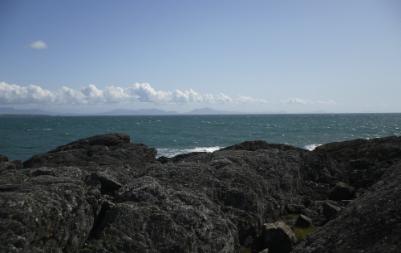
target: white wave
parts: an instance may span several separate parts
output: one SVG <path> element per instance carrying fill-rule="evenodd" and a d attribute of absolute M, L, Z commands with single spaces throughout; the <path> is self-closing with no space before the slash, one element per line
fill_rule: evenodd
<path fill-rule="evenodd" d="M 309 145 L 305 145 L 304 148 L 310 151 L 312 151 L 317 148 L 317 147 L 321 145 L 322 144 L 307 144 Z"/>
<path fill-rule="evenodd" d="M 158 157 L 162 156 L 169 157 L 173 157 L 180 154 L 183 154 L 195 152 L 206 152 L 210 153 L 218 150 L 222 148 L 223 147 L 217 146 L 213 146 L 209 147 L 199 147 L 183 149 L 167 148 L 158 148 L 157 151 L 157 155 Z"/>

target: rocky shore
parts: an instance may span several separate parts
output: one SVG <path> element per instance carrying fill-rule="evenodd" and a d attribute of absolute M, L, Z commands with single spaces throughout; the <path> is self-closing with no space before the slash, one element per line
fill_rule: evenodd
<path fill-rule="evenodd" d="M 108 134 L 80 140 L 57 148 L 44 154 L 37 155 L 26 161 L 9 161 L 7 157 L 0 155 L 0 252 L 95 252 L 182 253 L 187 252 L 206 253 L 259 252 L 279 253 L 362 252 L 366 253 L 387 252 L 401 252 L 401 137 L 390 137 L 367 140 L 356 140 L 327 144 L 310 151 L 286 145 L 270 144 L 263 141 L 251 141 L 242 143 L 211 153 L 191 153 L 170 158 L 162 157 L 156 159 L 156 150 L 141 144 L 133 144 L 127 134 Z"/>

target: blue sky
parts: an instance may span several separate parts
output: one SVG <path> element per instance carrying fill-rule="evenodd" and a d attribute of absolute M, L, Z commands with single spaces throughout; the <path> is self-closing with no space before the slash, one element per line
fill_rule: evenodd
<path fill-rule="evenodd" d="M 303 1 L 40 1 L 1 0 L 0 8 L 0 106 L 45 108 L 57 111 L 73 110 L 77 107 L 85 111 L 102 111 L 115 108 L 160 108 L 184 111 L 189 109 L 202 107 L 249 112 L 401 112 L 401 2 L 396 0 L 324 1 L 307 0 Z"/>

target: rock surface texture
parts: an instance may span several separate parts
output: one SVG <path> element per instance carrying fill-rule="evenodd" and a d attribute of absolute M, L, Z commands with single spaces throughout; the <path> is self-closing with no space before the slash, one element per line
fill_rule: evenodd
<path fill-rule="evenodd" d="M 12 161 L 0 155 L 0 252 L 98 252 L 181 253 L 282 252 L 312 253 L 325 252 L 401 252 L 401 137 L 390 137 L 368 140 L 356 140 L 322 145 L 313 152 L 285 145 L 267 143 L 263 141 L 249 141 L 211 153 L 192 153 L 169 158 L 156 159 L 156 151 L 142 144 L 133 144 L 127 134 L 106 134 L 76 141 L 30 159 L 24 162 Z"/>

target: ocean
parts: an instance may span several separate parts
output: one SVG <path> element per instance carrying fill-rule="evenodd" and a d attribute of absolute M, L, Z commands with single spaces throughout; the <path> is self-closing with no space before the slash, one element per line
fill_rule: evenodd
<path fill-rule="evenodd" d="M 264 140 L 270 143 L 284 143 L 311 150 L 319 145 L 330 142 L 359 138 L 367 139 L 392 135 L 401 136 L 401 114 L 291 114 L 284 114 L 280 115 L 219 115 L 185 116 L 65 116 L 0 116 L 0 153 L 12 159 L 25 160 L 35 154 L 46 152 L 56 147 L 78 139 L 93 135 L 114 132 L 123 132 L 130 135 L 134 143 L 143 143 L 158 150 L 158 156 L 162 155 L 171 157 L 177 154 L 198 151 L 211 151 L 247 140 Z"/>

